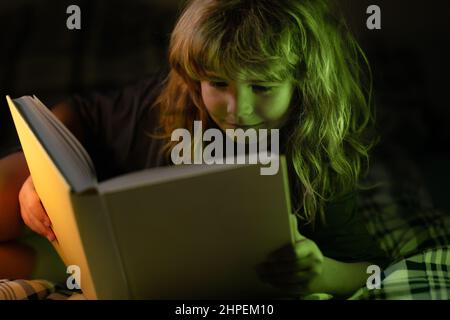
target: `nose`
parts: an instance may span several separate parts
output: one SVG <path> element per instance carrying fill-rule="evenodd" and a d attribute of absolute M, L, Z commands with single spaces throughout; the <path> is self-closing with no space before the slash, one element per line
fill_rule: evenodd
<path fill-rule="evenodd" d="M 245 86 L 241 85 L 230 86 L 229 97 L 227 107 L 227 113 L 235 119 L 234 121 L 241 123 L 246 121 L 253 113 L 253 93 L 246 88 Z"/>

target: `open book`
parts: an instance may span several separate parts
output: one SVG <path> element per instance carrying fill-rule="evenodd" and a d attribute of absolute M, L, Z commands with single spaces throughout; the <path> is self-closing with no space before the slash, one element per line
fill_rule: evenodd
<path fill-rule="evenodd" d="M 52 243 L 66 265 L 78 265 L 80 272 L 80 286 L 87 299 L 162 299 L 233 298 L 281 298 L 281 293 L 258 279 L 254 267 L 265 260 L 270 252 L 294 241 L 296 234 L 296 218 L 290 212 L 289 188 L 285 158 L 280 156 L 280 169 L 276 175 L 260 175 L 260 165 L 183 165 L 155 168 L 124 175 L 99 183 L 91 159 L 80 143 L 60 121 L 35 97 L 26 96 L 12 100 L 8 95 L 7 100 L 35 187 L 48 214 L 57 239 Z"/>

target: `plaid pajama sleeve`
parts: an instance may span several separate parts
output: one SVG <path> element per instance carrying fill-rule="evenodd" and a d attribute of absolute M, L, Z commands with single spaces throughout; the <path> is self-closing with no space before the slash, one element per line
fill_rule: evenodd
<path fill-rule="evenodd" d="M 374 239 L 390 258 L 391 262 L 382 272 L 380 289 L 370 289 L 363 287 L 354 294 L 350 299 L 431 299 L 435 300 L 450 299 L 450 215 L 434 208 L 430 197 L 420 180 L 415 167 L 403 158 L 402 166 L 409 167 L 409 173 L 406 178 L 394 165 L 390 167 L 385 163 L 373 167 L 366 181 L 369 185 L 379 184 L 377 186 L 362 193 L 359 205 L 366 219 L 367 228 Z"/>
<path fill-rule="evenodd" d="M 381 285 L 379 289 L 372 289 L 362 288 L 355 293 L 350 299 L 354 300 L 358 299 L 371 300 L 377 299 L 398 300 L 446 300 L 450 299 L 450 277 L 449 273 L 450 263 L 450 246 L 440 248 L 430 249 L 405 259 L 400 260 L 387 268 L 383 271 Z"/>
<path fill-rule="evenodd" d="M 80 290 L 73 290 L 75 291 L 68 290 L 62 285 L 45 280 L 16 280 L 0 279 L 0 300 L 80 300 L 84 299 Z"/>
<path fill-rule="evenodd" d="M 0 300 L 40 300 L 45 299 L 51 294 L 55 292 L 55 285 L 49 281 L 43 280 L 18 280 L 10 281 L 6 279 L 2 279 L 0 282 Z"/>

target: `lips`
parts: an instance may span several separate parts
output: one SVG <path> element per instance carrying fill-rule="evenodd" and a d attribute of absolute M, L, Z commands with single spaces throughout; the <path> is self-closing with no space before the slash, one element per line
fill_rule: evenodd
<path fill-rule="evenodd" d="M 226 124 L 231 126 L 243 128 L 247 128 L 259 126 L 263 124 L 263 122 L 253 124 L 241 123 L 243 124 L 239 123 L 235 123 L 227 122 L 225 121 Z"/>

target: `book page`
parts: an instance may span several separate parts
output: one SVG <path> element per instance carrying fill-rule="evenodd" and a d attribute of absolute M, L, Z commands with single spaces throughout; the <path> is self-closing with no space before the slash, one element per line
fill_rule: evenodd
<path fill-rule="evenodd" d="M 81 274 L 81 286 L 86 292 L 85 294 L 90 297 L 96 297 L 96 295 L 88 265 L 79 233 L 71 201 L 71 190 L 69 185 L 59 170 L 35 136 L 30 128 L 19 113 L 15 105 L 11 99 L 7 97 L 8 104 L 14 121 L 35 188 L 48 215 L 51 221 L 53 231 L 58 239 L 51 242 L 67 266 L 75 264 L 79 266 L 83 271 Z"/>

